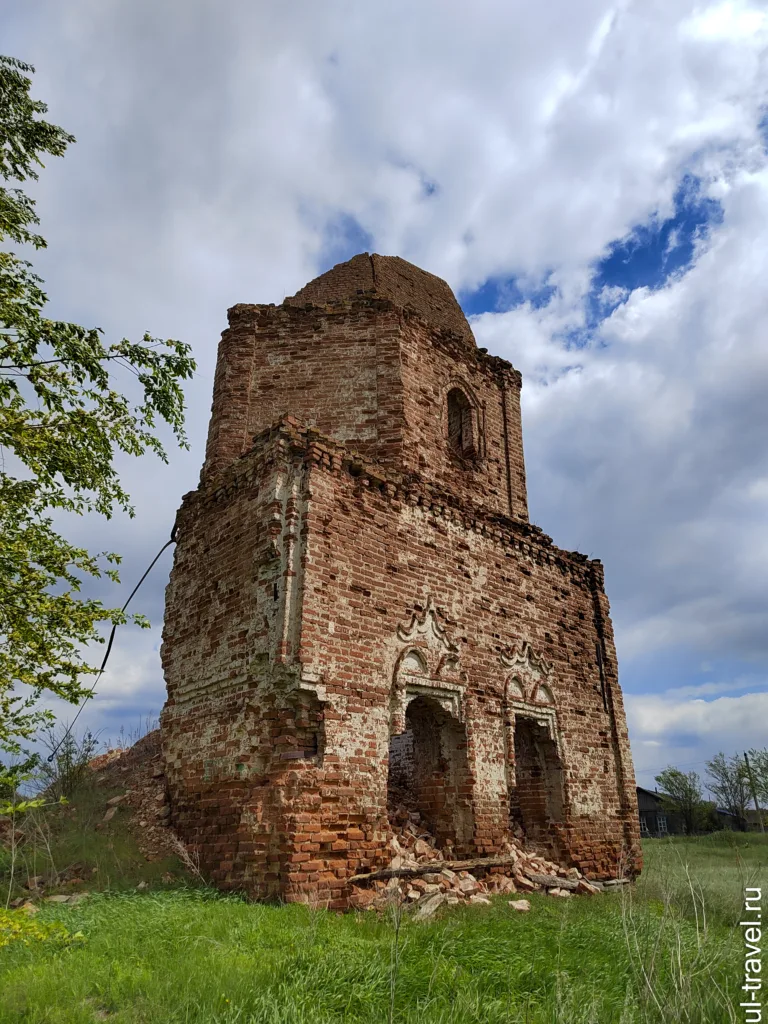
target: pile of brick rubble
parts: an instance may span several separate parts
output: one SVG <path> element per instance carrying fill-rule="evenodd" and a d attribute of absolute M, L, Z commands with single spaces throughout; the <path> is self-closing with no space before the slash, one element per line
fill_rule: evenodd
<path fill-rule="evenodd" d="M 392 856 L 387 866 L 351 882 L 351 906 L 361 909 L 382 910 L 395 905 L 412 907 L 417 918 L 430 917 L 439 907 L 463 904 L 490 904 L 489 896 L 496 894 L 524 897 L 535 890 L 557 897 L 592 894 L 623 883 L 621 879 L 604 883 L 587 881 L 576 868 L 564 868 L 540 853 L 525 848 L 522 842 L 513 838 L 497 858 L 479 858 L 461 868 L 449 846 L 440 851 L 420 814 L 400 804 L 390 809 L 391 838 L 388 845 Z M 105 788 L 121 788 L 125 792 L 108 800 L 104 819 L 95 827 L 107 829 L 119 806 L 126 806 L 132 813 L 122 820 L 127 822 L 147 860 L 155 860 L 184 849 L 169 825 L 169 813 L 158 729 L 152 731 L 129 749 L 108 751 L 89 762 L 96 782 Z M 517 910 L 528 910 L 531 904 L 524 898 L 510 900 L 510 905 Z M 488 863 L 498 859 L 503 864 Z"/>
<path fill-rule="evenodd" d="M 462 868 L 447 856 L 451 852 L 437 850 L 434 838 L 426 830 L 419 813 L 400 809 L 390 818 L 394 833 L 389 844 L 392 856 L 388 867 L 359 878 L 352 886 L 352 905 L 360 909 L 380 910 L 393 905 L 412 905 L 416 918 L 430 917 L 441 905 L 490 904 L 489 896 L 495 894 L 523 895 L 539 890 L 555 897 L 569 898 L 575 895 L 593 895 L 606 888 L 622 884 L 621 880 L 604 883 L 587 881 L 577 868 L 564 868 L 539 853 L 524 849 L 520 842 L 508 843 L 498 858 L 479 858 Z M 514 909 L 524 911 L 530 909 L 530 903 L 525 898 L 509 900 Z"/>

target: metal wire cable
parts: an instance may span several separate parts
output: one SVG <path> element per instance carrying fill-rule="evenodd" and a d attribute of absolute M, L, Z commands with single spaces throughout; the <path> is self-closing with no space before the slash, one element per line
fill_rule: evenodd
<path fill-rule="evenodd" d="M 71 723 L 67 725 L 63 735 L 47 759 L 49 763 L 53 761 L 56 754 L 72 730 L 88 700 L 92 697 L 95 689 L 106 667 L 111 651 L 118 623 L 114 623 L 110 632 L 105 654 L 93 685 L 83 699 Z M 163 553 L 176 540 L 177 526 L 175 523 L 169 539 L 162 547 L 143 574 L 122 607 L 121 612 L 125 611 L 133 598 Z"/>

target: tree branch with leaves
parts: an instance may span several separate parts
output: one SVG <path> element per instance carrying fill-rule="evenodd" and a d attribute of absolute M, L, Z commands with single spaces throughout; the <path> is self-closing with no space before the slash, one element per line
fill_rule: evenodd
<path fill-rule="evenodd" d="M 134 515 L 128 494 L 122 489 L 114 458 L 119 452 L 138 457 L 150 451 L 166 462 L 168 457 L 156 429 L 161 421 L 169 426 L 179 446 L 185 447 L 183 382 L 196 368 L 187 343 L 144 336 L 141 342 L 104 340 L 100 330 L 45 317 L 48 299 L 30 261 L 17 250 L 43 249 L 47 243 L 36 230 L 39 221 L 33 200 L 18 186 L 37 179 L 45 156 L 61 157 L 75 138 L 42 118 L 48 107 L 31 96 L 33 67 L 13 58 L 0 56 L 0 181 L 14 185 L 0 185 L 0 242 L 9 250 L 0 252 L 0 635 L 0 749 L 13 755 L 50 715 L 39 707 L 45 693 L 76 703 L 87 693 L 86 680 L 97 670 L 85 660 L 83 649 L 103 639 L 98 624 L 125 622 L 125 614 L 81 593 L 86 579 L 104 576 L 117 583 L 120 556 L 111 552 L 93 553 L 67 540 L 53 525 L 56 512 L 110 516 L 118 509 Z M 117 369 L 135 377 L 138 398 L 132 401 L 113 380 Z M 148 626 L 141 615 L 131 620 Z"/>
<path fill-rule="evenodd" d="M 750 799 L 750 786 L 745 763 L 739 755 L 727 756 L 721 752 L 706 763 L 707 771 L 707 784 L 710 791 L 715 797 L 721 807 L 735 817 L 739 828 L 743 830 L 747 827 L 747 810 Z"/>

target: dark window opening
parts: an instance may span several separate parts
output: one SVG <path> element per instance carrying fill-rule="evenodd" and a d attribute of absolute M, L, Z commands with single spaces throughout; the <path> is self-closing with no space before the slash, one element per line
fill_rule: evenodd
<path fill-rule="evenodd" d="M 324 738 L 324 725 L 321 708 L 310 699 L 307 703 L 300 703 L 292 709 L 285 709 L 282 735 L 277 738 L 278 756 L 281 761 L 315 761 L 323 756 Z"/>
<path fill-rule="evenodd" d="M 300 741 L 305 745 L 287 750 L 280 754 L 281 760 L 298 760 L 309 759 L 317 757 L 319 753 L 319 744 L 318 735 L 315 731 L 315 733 L 303 736 Z"/>
<path fill-rule="evenodd" d="M 564 784 L 562 763 L 555 743 L 545 726 L 526 716 L 516 716 L 514 730 L 515 784 L 510 789 L 510 824 L 514 833 L 559 855 L 556 825 L 564 821 Z"/>
<path fill-rule="evenodd" d="M 454 452 L 466 458 L 474 458 L 476 454 L 476 442 L 472 406 L 463 391 L 458 388 L 452 388 L 447 395 L 448 435 L 449 445 Z"/>

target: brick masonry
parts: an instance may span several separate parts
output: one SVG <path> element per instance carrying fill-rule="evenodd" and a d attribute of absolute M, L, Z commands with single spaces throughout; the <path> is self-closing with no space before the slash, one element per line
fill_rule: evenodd
<path fill-rule="evenodd" d="M 418 808 L 443 850 L 454 856 L 496 854 L 512 833 L 597 879 L 641 869 L 634 779 L 601 562 L 559 549 L 528 520 L 520 411 L 521 376 L 509 363 L 480 350 L 447 284 L 398 258 L 363 255 L 335 267 L 281 305 L 235 305 L 220 345 L 206 458 L 198 490 L 186 495 L 178 515 L 178 542 L 167 597 L 162 657 L 169 696 L 161 720 L 173 820 L 215 885 L 245 890 L 254 897 L 348 904 L 350 876 L 388 862 L 388 796 Z"/>

